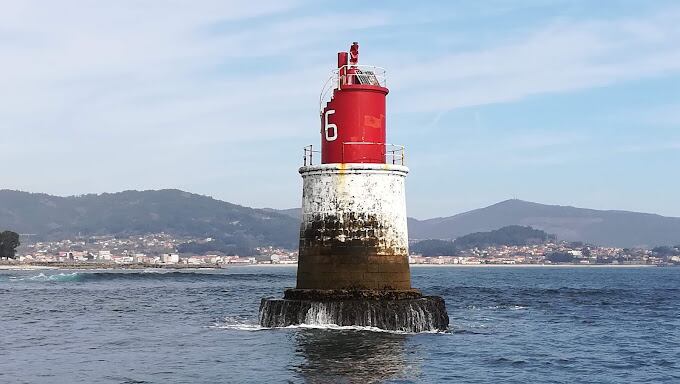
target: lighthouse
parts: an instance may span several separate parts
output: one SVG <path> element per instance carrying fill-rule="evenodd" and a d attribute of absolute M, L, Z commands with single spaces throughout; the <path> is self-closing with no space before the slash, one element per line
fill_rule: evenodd
<path fill-rule="evenodd" d="M 388 94 L 386 70 L 380 67 L 359 64 L 359 45 L 355 41 L 348 52 L 338 52 L 337 65 L 322 90 L 319 102 L 320 132 L 320 151 L 311 145 L 304 148 L 303 166 L 298 170 L 303 179 L 302 208 L 296 287 L 285 290 L 283 299 L 263 299 L 260 308 L 260 323 L 264 326 L 285 326 L 302 323 L 370 326 L 379 328 L 414 332 L 447 329 L 448 321 L 443 299 L 432 296 L 423 296 L 419 290 L 412 288 L 408 258 L 408 238 L 405 196 L 405 180 L 409 170 L 405 165 L 405 147 L 386 143 L 386 127 L 387 123 L 386 100 Z"/>

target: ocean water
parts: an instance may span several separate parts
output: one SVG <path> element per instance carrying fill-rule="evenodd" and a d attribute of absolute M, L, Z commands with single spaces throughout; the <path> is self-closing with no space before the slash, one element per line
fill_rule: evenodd
<path fill-rule="evenodd" d="M 263 329 L 256 325 L 260 297 L 280 297 L 284 288 L 295 284 L 295 267 L 238 267 L 213 271 L 72 271 L 66 270 L 0 271 L 0 383 L 371 383 L 376 382 L 483 383 L 680 383 L 680 268 L 613 268 L 491 267 L 487 268 L 413 267 L 413 284 L 427 293 L 445 297 L 452 327 L 447 333 L 405 334 L 328 326 Z"/>

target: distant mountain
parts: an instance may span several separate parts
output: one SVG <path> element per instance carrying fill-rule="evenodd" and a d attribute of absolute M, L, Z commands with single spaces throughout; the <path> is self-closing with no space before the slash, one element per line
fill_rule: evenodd
<path fill-rule="evenodd" d="M 301 208 L 278 209 L 268 208 L 263 208 L 263 210 L 273 212 L 275 212 L 289 216 L 299 220 L 301 219 Z"/>
<path fill-rule="evenodd" d="M 260 245 L 271 245 L 292 248 L 297 246 L 299 226 L 299 221 L 287 215 L 272 211 L 249 208 L 217 200 L 209 197 L 176 190 L 127 191 L 117 193 L 91 194 L 79 196 L 61 197 L 0 189 L 0 228 L 12 229 L 17 232 L 36 234 L 36 239 L 59 239 L 82 235 L 110 235 L 125 236 L 138 234 L 164 232 L 183 236 L 212 237 L 219 239 L 222 243 L 233 244 L 237 250 Z"/>
<path fill-rule="evenodd" d="M 680 218 L 666 217 L 658 215 L 623 211 L 598 210 L 552 205 L 547 205 L 512 199 L 483 208 L 448 217 L 423 220 L 409 219 L 409 236 L 414 239 L 452 239 L 475 232 L 485 232 L 512 225 L 528 226 L 556 235 L 559 240 L 579 241 L 606 246 L 633 247 L 652 247 L 658 245 L 667 245 L 680 244 Z"/>
<path fill-rule="evenodd" d="M 269 209 L 254 209 L 179 190 L 132 191 L 64 197 L 7 190 L 0 190 L 0 229 L 11 229 L 17 232 L 37 234 L 36 239 L 59 239 L 82 235 L 113 235 L 124 236 L 147 233 L 163 232 L 185 236 L 217 238 L 222 245 L 233 244 L 235 249 L 266 245 L 296 248 L 298 242 L 300 207 L 283 210 Z M 486 232 L 513 225 L 529 226 L 556 235 L 559 240 L 580 241 L 601 245 L 626 247 L 668 245 L 680 244 L 680 218 L 665 217 L 657 215 L 622 211 L 604 211 L 533 203 L 519 200 L 508 200 L 487 207 L 447 217 L 424 220 L 409 219 L 409 234 L 412 239 L 453 239 L 475 232 Z"/>

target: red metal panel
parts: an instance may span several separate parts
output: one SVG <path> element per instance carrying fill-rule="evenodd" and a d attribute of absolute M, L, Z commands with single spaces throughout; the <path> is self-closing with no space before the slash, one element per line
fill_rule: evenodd
<path fill-rule="evenodd" d="M 334 91 L 333 97 L 321 114 L 322 163 L 385 163 L 386 117 L 386 96 L 388 92 L 387 88 L 371 85 L 354 84 L 341 86 L 343 87 Z"/>

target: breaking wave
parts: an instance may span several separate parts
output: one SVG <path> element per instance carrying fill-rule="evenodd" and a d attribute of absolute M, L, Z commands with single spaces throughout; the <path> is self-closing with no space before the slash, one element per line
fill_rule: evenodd
<path fill-rule="evenodd" d="M 370 332 L 379 333 L 402 334 L 452 334 L 451 330 L 442 331 L 436 330 L 430 330 L 418 332 L 411 332 L 400 330 L 388 330 L 372 326 L 344 326 L 331 323 L 321 324 L 308 324 L 306 323 L 294 325 L 290 325 L 283 327 L 264 327 L 257 323 L 257 321 L 232 317 L 226 317 L 223 322 L 216 322 L 208 328 L 218 329 L 244 331 L 260 331 L 283 330 L 308 329 L 317 330 L 340 331 Z"/>
<path fill-rule="evenodd" d="M 42 281 L 68 282 L 73 281 L 77 281 L 79 277 L 79 273 L 77 271 L 72 273 L 66 273 L 50 274 L 40 273 L 37 275 L 31 276 L 27 278 L 18 278 L 17 280 Z"/>

